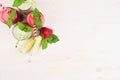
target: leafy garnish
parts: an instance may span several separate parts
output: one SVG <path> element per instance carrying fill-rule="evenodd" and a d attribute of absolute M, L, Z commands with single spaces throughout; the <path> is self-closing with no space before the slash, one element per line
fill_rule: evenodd
<path fill-rule="evenodd" d="M 32 32 L 33 30 L 33 28 L 29 27 L 31 26 L 26 25 L 26 31 L 24 32 Z"/>
<path fill-rule="evenodd" d="M 42 49 L 46 49 L 48 46 L 48 44 L 47 39 L 42 39 L 41 43 L 42 47 Z"/>
<path fill-rule="evenodd" d="M 9 19 L 7 22 L 7 24 L 9 27 L 10 28 L 13 23 L 13 21 Z"/>
<path fill-rule="evenodd" d="M 48 46 L 48 42 L 50 44 L 55 43 L 59 41 L 59 38 L 54 34 L 51 35 L 51 36 L 45 39 L 43 38 L 41 42 L 41 45 L 43 50 L 47 48 Z"/>
<path fill-rule="evenodd" d="M 25 25 L 23 23 L 19 22 L 18 21 L 18 26 L 20 30 L 24 30 Z"/>
<path fill-rule="evenodd" d="M 26 1 L 27 0 L 14 0 L 13 6 L 16 7 L 20 6 L 20 5 Z"/>
<path fill-rule="evenodd" d="M 47 40 L 48 43 L 53 44 L 51 43 L 55 43 L 60 40 L 59 39 L 55 34 L 52 34 Z"/>
<path fill-rule="evenodd" d="M 33 15 L 35 19 L 39 19 L 40 17 L 40 12 L 36 7 L 33 12 Z"/>
<path fill-rule="evenodd" d="M 32 32 L 33 30 L 34 29 L 29 26 L 20 22 L 18 22 L 18 26 L 20 30 L 27 32 Z"/>
<path fill-rule="evenodd" d="M 13 23 L 13 21 L 16 16 L 16 10 L 12 10 L 8 19 L 7 24 L 10 28 Z"/>
<path fill-rule="evenodd" d="M 42 21 L 40 20 L 41 14 L 40 12 L 36 7 L 33 12 L 33 15 L 35 19 L 35 26 L 36 24 L 37 28 L 41 28 L 42 26 Z"/>
<path fill-rule="evenodd" d="M 38 28 L 41 28 L 42 26 L 42 21 L 38 20 L 36 20 L 35 23 Z"/>

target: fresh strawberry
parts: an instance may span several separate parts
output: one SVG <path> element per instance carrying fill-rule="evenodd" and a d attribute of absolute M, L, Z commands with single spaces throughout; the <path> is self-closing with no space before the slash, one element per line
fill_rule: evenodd
<path fill-rule="evenodd" d="M 8 7 L 5 8 L 8 10 L 8 14 L 7 11 L 2 10 L 0 14 L 0 20 L 4 23 L 6 24 L 10 15 L 10 12 L 15 9 Z M 16 16 L 13 21 L 13 24 L 17 23 L 19 20 L 19 13 L 17 12 Z"/>
<path fill-rule="evenodd" d="M 27 16 L 27 22 L 32 28 L 35 24 L 35 19 L 32 12 L 30 12 Z M 44 21 L 44 16 L 41 14 L 40 20 L 42 20 L 42 24 L 43 26 L 45 19 Z"/>
<path fill-rule="evenodd" d="M 45 27 L 42 29 L 42 34 L 43 38 L 47 38 L 51 36 L 53 34 L 53 30 L 49 28 Z"/>

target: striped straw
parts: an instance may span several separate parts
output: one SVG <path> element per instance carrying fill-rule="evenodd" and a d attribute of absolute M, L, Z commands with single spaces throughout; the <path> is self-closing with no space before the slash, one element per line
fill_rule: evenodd
<path fill-rule="evenodd" d="M 2 9 L 8 13 L 9 11 L 8 12 L 7 8 L 5 8 L 1 3 L 0 6 L 0 12 Z"/>
<path fill-rule="evenodd" d="M 35 24 L 33 27 L 34 32 L 33 30 L 33 33 L 35 40 L 37 36 L 37 28 Z"/>

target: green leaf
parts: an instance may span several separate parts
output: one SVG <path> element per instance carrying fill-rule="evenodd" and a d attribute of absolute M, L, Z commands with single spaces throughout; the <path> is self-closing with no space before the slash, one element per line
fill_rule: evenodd
<path fill-rule="evenodd" d="M 28 32 L 32 32 L 33 31 L 33 27 L 32 29 L 31 27 L 26 25 L 26 30 L 23 31 Z"/>
<path fill-rule="evenodd" d="M 7 24 L 10 28 L 13 23 L 13 21 L 16 16 L 16 10 L 12 10 L 8 19 Z"/>
<path fill-rule="evenodd" d="M 42 49 L 46 49 L 48 46 L 48 44 L 47 39 L 44 39 L 41 41 Z"/>
<path fill-rule="evenodd" d="M 7 24 L 9 27 L 10 28 L 13 22 L 14 21 L 8 20 Z"/>
<path fill-rule="evenodd" d="M 57 35 L 53 34 L 48 38 L 47 37 L 47 42 L 51 44 L 54 43 L 58 42 L 59 41 L 59 37 L 58 39 Z"/>
<path fill-rule="evenodd" d="M 28 32 L 32 32 L 33 30 L 34 29 L 29 26 L 20 22 L 18 22 L 18 28 L 23 31 Z"/>
<path fill-rule="evenodd" d="M 40 13 L 38 9 L 36 7 L 33 12 L 33 15 L 35 19 L 39 19 L 40 17 Z"/>
<path fill-rule="evenodd" d="M 35 26 L 36 24 L 37 28 L 41 28 L 42 26 L 42 21 L 40 19 L 41 14 L 39 10 L 36 8 L 35 8 L 33 12 L 33 15 L 35 19 Z"/>
<path fill-rule="evenodd" d="M 23 23 L 19 22 L 18 21 L 18 26 L 20 30 L 24 30 L 25 26 Z"/>
<path fill-rule="evenodd" d="M 20 6 L 20 5 L 26 1 L 27 0 L 14 0 L 13 6 L 16 7 Z"/>
<path fill-rule="evenodd" d="M 42 26 L 42 21 L 38 20 L 36 20 L 35 23 L 38 28 L 41 28 Z"/>

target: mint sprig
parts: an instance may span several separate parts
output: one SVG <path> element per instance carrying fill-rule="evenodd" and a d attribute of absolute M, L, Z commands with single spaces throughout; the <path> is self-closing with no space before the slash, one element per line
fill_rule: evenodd
<path fill-rule="evenodd" d="M 41 42 L 41 45 L 43 50 L 47 48 L 48 46 L 48 42 L 50 44 L 55 43 L 59 41 L 59 37 L 58 39 L 57 35 L 53 34 L 51 36 L 45 39 L 43 38 Z"/>
<path fill-rule="evenodd" d="M 7 24 L 9 27 L 10 28 L 13 23 L 14 18 L 16 17 L 16 13 L 17 11 L 16 10 L 12 10 L 8 19 Z"/>
<path fill-rule="evenodd" d="M 26 32 L 32 32 L 33 30 L 34 29 L 29 26 L 20 22 L 18 22 L 18 28 L 23 31 Z"/>
<path fill-rule="evenodd" d="M 36 7 L 33 12 L 33 15 L 35 19 L 35 26 L 36 24 L 37 28 L 41 28 L 42 26 L 42 21 L 40 20 L 41 14 L 40 12 Z"/>
<path fill-rule="evenodd" d="M 41 43 L 42 47 L 42 49 L 46 49 L 48 46 L 48 44 L 47 39 L 42 39 Z"/>
<path fill-rule="evenodd" d="M 58 42 L 59 41 L 59 37 L 58 39 L 57 35 L 53 34 L 47 39 L 47 42 L 51 44 L 54 43 Z"/>
<path fill-rule="evenodd" d="M 40 12 L 36 7 L 33 12 L 33 15 L 35 19 L 39 19 L 40 17 Z"/>
<path fill-rule="evenodd" d="M 26 1 L 27 0 L 14 0 L 13 6 L 16 7 L 20 6 L 20 5 Z"/>

